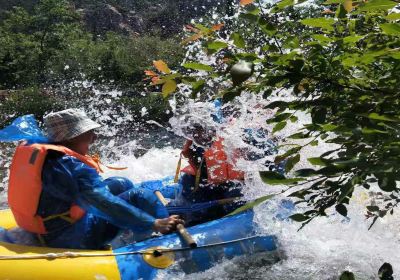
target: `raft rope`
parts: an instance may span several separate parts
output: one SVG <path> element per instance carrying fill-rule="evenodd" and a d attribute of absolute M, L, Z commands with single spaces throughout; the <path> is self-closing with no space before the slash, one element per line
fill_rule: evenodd
<path fill-rule="evenodd" d="M 228 241 L 213 243 L 209 244 L 201 245 L 195 248 L 187 247 L 177 248 L 173 248 L 157 249 L 152 251 L 148 250 L 143 250 L 127 252 L 115 253 L 98 253 L 90 254 L 73 252 L 69 251 L 60 253 L 34 254 L 30 255 L 10 256 L 0 255 L 0 260 L 18 260 L 41 259 L 46 259 L 50 260 L 59 259 L 71 258 L 90 257 L 109 257 L 113 256 L 134 255 L 146 255 L 150 254 L 156 257 L 163 255 L 163 253 L 176 252 L 188 251 L 201 249 L 215 247 L 228 244 L 236 243 L 247 240 L 254 239 L 261 236 L 257 235 L 253 235 L 253 236 L 236 239 Z"/>

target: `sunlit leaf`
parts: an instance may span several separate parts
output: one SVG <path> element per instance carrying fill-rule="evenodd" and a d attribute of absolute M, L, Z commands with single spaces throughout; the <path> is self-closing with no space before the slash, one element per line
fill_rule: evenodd
<path fill-rule="evenodd" d="M 163 85 L 162 89 L 162 93 L 164 97 L 166 97 L 170 94 L 174 92 L 176 90 L 177 86 L 176 82 L 173 80 L 167 80 Z"/>
<path fill-rule="evenodd" d="M 333 42 L 334 41 L 333 39 L 321 34 L 314 34 L 310 36 L 312 37 L 312 38 L 320 42 L 327 43 Z"/>
<path fill-rule="evenodd" d="M 215 41 L 211 42 L 207 44 L 207 48 L 211 50 L 219 50 L 227 47 L 228 45 L 227 43 L 220 41 Z"/>
<path fill-rule="evenodd" d="M 389 35 L 395 35 L 399 36 L 400 34 L 400 24 L 398 23 L 387 23 L 385 24 L 381 24 L 380 27 L 383 31 L 385 33 Z"/>
<path fill-rule="evenodd" d="M 333 31 L 334 30 L 333 25 L 335 21 L 334 19 L 330 18 L 307 18 L 309 19 L 305 19 L 301 20 L 301 23 L 308 26 L 313 27 L 318 27 L 329 31 Z"/>
<path fill-rule="evenodd" d="M 156 60 L 158 61 L 153 61 L 153 64 L 157 70 L 163 73 L 168 74 L 171 72 L 171 71 L 166 63 L 162 60 Z"/>
<path fill-rule="evenodd" d="M 368 0 L 370 1 L 366 2 L 365 3 L 360 9 L 360 11 L 368 11 L 368 12 L 380 10 L 388 10 L 394 8 L 397 4 L 397 3 L 390 0 Z"/>
<path fill-rule="evenodd" d="M 391 20 L 391 21 L 400 20 L 400 13 L 392 13 L 386 16 L 386 19 Z"/>
<path fill-rule="evenodd" d="M 182 65 L 184 67 L 188 69 L 198 70 L 207 71 L 211 71 L 214 69 L 210 66 L 205 64 L 193 62 L 189 62 L 191 63 L 186 63 Z"/>

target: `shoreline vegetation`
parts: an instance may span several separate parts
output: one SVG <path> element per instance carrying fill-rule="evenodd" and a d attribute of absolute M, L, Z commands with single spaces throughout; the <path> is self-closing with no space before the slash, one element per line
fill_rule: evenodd
<path fill-rule="evenodd" d="M 13 116 L 33 113 L 40 119 L 46 112 L 71 106 L 68 93 L 75 90 L 75 96 L 79 100 L 87 100 L 88 93 L 99 88 L 122 90 L 122 97 L 116 101 L 127 108 L 134 117 L 134 121 L 143 123 L 147 120 L 140 112 L 145 105 L 149 116 L 156 121 L 164 122 L 169 119 L 169 103 L 157 94 L 150 92 L 143 81 L 147 77 L 143 74 L 153 60 L 162 59 L 172 66 L 178 67 L 184 56 L 184 51 L 181 45 L 182 27 L 192 19 L 203 15 L 211 9 L 223 6 L 206 0 L 188 1 L 127 1 L 109 0 L 105 1 L 83 0 L 50 0 L 10 1 L 0 0 L 0 86 L 0 127 L 9 124 Z M 67 86 L 75 81 L 89 81 L 94 87 L 78 89 Z M 231 1 L 219 1 L 223 3 Z"/>

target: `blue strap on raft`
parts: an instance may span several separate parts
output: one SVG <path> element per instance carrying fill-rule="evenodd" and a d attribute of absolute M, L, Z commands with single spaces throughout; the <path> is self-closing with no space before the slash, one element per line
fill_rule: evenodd
<path fill-rule="evenodd" d="M 44 135 L 42 131 L 39 127 L 37 121 L 33 115 L 26 115 L 17 118 L 11 124 L 0 131 L 0 142 L 10 142 L 26 140 L 29 143 L 49 143 L 48 138 Z"/>

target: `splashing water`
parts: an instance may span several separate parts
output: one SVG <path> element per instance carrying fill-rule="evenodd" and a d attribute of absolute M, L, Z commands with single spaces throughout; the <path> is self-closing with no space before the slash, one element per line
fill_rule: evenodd
<path fill-rule="evenodd" d="M 368 231 L 369 222 L 364 219 L 364 208 L 370 198 L 367 193 L 357 192 L 349 207 L 349 220 L 333 212 L 328 218 L 318 218 L 300 231 L 298 223 L 273 219 L 277 203 L 283 196 L 278 197 L 272 202 L 258 206 L 255 210 L 255 221 L 259 224 L 259 232 L 278 236 L 280 261 L 263 256 L 242 257 L 232 260 L 226 260 L 207 271 L 191 275 L 191 279 L 243 279 L 247 278 L 258 279 L 336 279 L 343 270 L 351 270 L 361 279 L 376 279 L 378 268 L 385 262 L 392 263 L 396 278 L 400 271 L 400 217 L 397 213 L 379 221 Z M 125 143 L 103 142 L 100 146 L 105 163 L 114 166 L 127 166 L 128 170 L 120 171 L 106 170 L 105 176 L 125 176 L 136 182 L 160 178 L 174 174 L 180 150 L 170 144 L 162 148 L 144 149 L 138 142 L 139 138 L 127 136 Z M 243 94 L 228 115 L 230 121 L 219 124 L 207 117 L 216 110 L 208 104 L 199 104 L 189 103 L 180 110 L 170 122 L 177 134 L 184 136 L 184 117 L 196 119 L 203 114 L 202 121 L 216 127 L 218 134 L 226 139 L 228 152 L 238 148 L 254 148 L 243 142 L 241 137 L 243 128 L 256 127 L 265 124 L 265 120 L 271 116 L 272 112 L 264 112 L 260 109 L 265 101 L 256 96 Z M 238 165 L 247 170 L 245 187 L 243 191 L 247 200 L 271 193 L 276 193 L 282 190 L 283 186 L 268 186 L 263 183 L 255 170 L 262 170 L 263 166 L 261 161 L 238 161 Z M 320 154 L 333 147 L 321 145 L 310 150 L 304 150 L 301 155 L 300 168 L 307 167 L 306 158 Z M 299 115 L 301 122 L 297 125 L 292 125 L 274 136 L 281 142 L 301 125 L 310 121 L 307 115 Z M 10 151 L 15 145 L 3 145 L 1 151 L 1 167 L 8 168 Z M 172 275 L 159 275 L 160 279 L 185 279 L 186 275 L 177 273 Z M 7 178 L 2 178 L 0 183 L 5 189 Z M 113 116 L 117 116 L 115 112 L 101 112 L 104 117 L 109 113 Z M 116 127 L 108 126 L 109 131 L 119 131 Z M 134 154 L 139 150 L 142 150 L 140 157 Z M 4 192 L 2 198 L 3 204 L 6 196 Z"/>
<path fill-rule="evenodd" d="M 368 231 L 370 222 L 365 219 L 365 207 L 372 198 L 367 192 L 356 191 L 348 209 L 349 219 L 333 212 L 326 218 L 318 218 L 299 231 L 300 224 L 286 220 L 281 221 L 274 218 L 277 205 L 284 195 L 280 195 L 270 202 L 256 207 L 254 220 L 259 226 L 260 233 L 274 234 L 278 237 L 280 261 L 261 255 L 225 260 L 209 270 L 201 273 L 190 275 L 190 279 L 297 279 L 337 279 L 342 271 L 347 270 L 354 272 L 357 279 L 377 279 L 378 268 L 385 262 L 391 263 L 394 270 L 394 278 L 400 278 L 400 216 L 399 211 L 380 220 Z M 96 148 L 101 152 L 104 163 L 109 165 L 129 168 L 123 171 L 106 170 L 105 176 L 124 176 L 135 182 L 160 178 L 174 174 L 180 151 L 176 139 L 162 148 L 147 148 L 140 142 L 144 136 L 138 133 L 138 128 L 134 128 L 131 134 L 123 129 L 131 124 L 133 117 L 125 108 L 116 108 L 111 106 L 121 95 L 120 91 L 95 89 L 91 98 L 84 103 L 77 103 L 77 107 L 82 108 L 92 117 L 104 125 L 100 133 L 106 136 Z M 243 141 L 244 129 L 265 127 L 269 132 L 273 129 L 264 122 L 275 113 L 261 109 L 270 102 L 255 95 L 244 93 L 230 105 L 223 106 L 226 121 L 216 124 L 211 115 L 216 114 L 217 108 L 209 103 L 189 101 L 178 109 L 173 98 L 170 103 L 175 115 L 170 121 L 171 130 L 177 135 L 190 138 L 185 129 L 194 121 L 216 129 L 218 136 L 224 137 L 227 153 L 231 154 L 236 150 L 252 151 L 256 153 L 263 153 L 259 149 Z M 239 168 L 246 171 L 246 184 L 243 190 L 245 199 L 252 199 L 268 194 L 284 191 L 284 186 L 266 186 L 257 173 L 261 170 L 265 170 L 264 160 L 273 160 L 274 156 L 270 155 L 251 161 L 239 159 L 236 164 Z M 290 144 L 286 137 L 294 132 L 304 124 L 310 122 L 309 116 L 302 114 L 296 114 L 300 121 L 289 125 L 283 130 L 273 136 L 279 144 Z M 315 147 L 303 149 L 297 169 L 308 167 L 307 158 L 317 156 L 335 147 L 322 143 Z M 0 175 L 8 168 L 14 145 L 0 145 Z M 188 277 L 178 272 L 172 275 L 161 274 L 158 279 L 184 279 Z M 93 87 L 90 83 L 86 82 L 68 86 L 85 89 Z M 6 189 L 8 178 L 4 175 L 0 180 L 0 188 Z M 0 207 L 5 207 L 6 193 L 2 192 L 0 198 Z M 149 131 L 151 141 L 157 138 L 157 132 Z M 200 55 L 187 60 L 197 59 L 207 63 L 213 63 L 205 60 Z M 195 43 L 187 53 L 197 53 Z M 188 88 L 181 87 L 181 94 L 188 94 Z M 289 98 L 287 93 L 281 92 L 279 98 Z M 220 17 L 211 17 L 216 20 Z"/>

